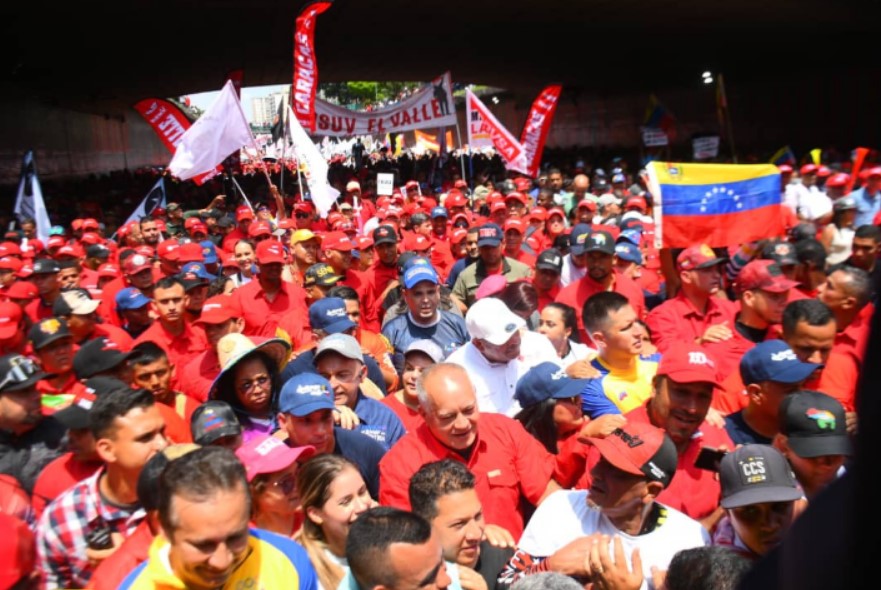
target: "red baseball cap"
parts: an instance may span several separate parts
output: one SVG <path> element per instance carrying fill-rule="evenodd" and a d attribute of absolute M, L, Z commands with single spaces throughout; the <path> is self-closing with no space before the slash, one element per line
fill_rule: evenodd
<path fill-rule="evenodd" d="M 547 210 L 543 207 L 537 206 L 532 209 L 530 215 L 534 218 L 543 221 L 547 220 L 548 214 Z"/>
<path fill-rule="evenodd" d="M 79 246 L 74 244 L 66 244 L 59 248 L 54 254 L 54 258 L 64 258 L 62 257 L 80 258 L 83 256 L 83 252 Z"/>
<path fill-rule="evenodd" d="M 562 208 L 558 207 L 552 207 L 547 213 L 547 220 L 556 215 L 560 217 L 565 220 L 566 216 L 565 212 Z"/>
<path fill-rule="evenodd" d="M 745 291 L 758 289 L 774 293 L 783 293 L 796 286 L 797 282 L 786 278 L 778 264 L 770 260 L 753 260 L 741 270 L 734 283 L 735 291 L 739 294 Z"/>
<path fill-rule="evenodd" d="M 252 210 L 246 205 L 240 205 L 236 210 L 236 220 L 241 221 L 247 219 L 254 219 L 254 214 Z"/>
<path fill-rule="evenodd" d="M 290 218 L 286 218 L 279 221 L 277 225 L 278 229 L 285 230 L 292 229 L 296 229 L 296 221 Z"/>
<path fill-rule="evenodd" d="M 814 164 L 806 164 L 801 167 L 799 171 L 800 175 L 815 174 L 818 172 L 819 167 Z"/>
<path fill-rule="evenodd" d="M 506 234 L 509 229 L 517 230 L 521 235 L 525 233 L 525 229 L 524 224 L 521 220 L 517 219 L 509 219 L 504 223 L 503 230 Z"/>
<path fill-rule="evenodd" d="M 103 264 L 98 267 L 97 272 L 99 277 L 110 277 L 115 278 L 119 276 L 120 272 L 119 267 L 113 264 Z"/>
<path fill-rule="evenodd" d="M 188 217 L 184 222 L 184 228 L 188 230 L 195 226 L 199 225 L 203 223 L 199 217 Z"/>
<path fill-rule="evenodd" d="M 647 422 L 629 421 L 625 426 L 618 428 L 603 438 L 591 437 L 587 439 L 600 453 L 606 461 L 621 471 L 635 475 L 647 477 L 651 480 L 661 482 L 666 488 L 677 469 L 678 457 L 675 445 L 662 429 L 656 427 Z"/>
<path fill-rule="evenodd" d="M 204 256 L 203 256 L 201 244 L 194 242 L 190 242 L 179 246 L 177 254 L 177 258 L 181 263 L 194 262 L 204 262 Z"/>
<path fill-rule="evenodd" d="M 321 248 L 324 250 L 334 250 L 346 252 L 351 250 L 355 247 L 347 234 L 341 231 L 332 231 L 325 235 L 322 241 Z"/>
<path fill-rule="evenodd" d="M 832 173 L 831 169 L 824 165 L 821 165 L 817 170 L 817 175 L 820 177 L 827 177 L 831 175 Z"/>
<path fill-rule="evenodd" d="M 90 245 L 100 244 L 104 242 L 103 238 L 98 234 L 94 232 L 85 232 L 80 239 L 82 243 Z"/>
<path fill-rule="evenodd" d="M 87 218 L 82 221 L 82 226 L 83 231 L 88 231 L 86 230 L 92 229 L 97 231 L 100 227 L 98 221 L 93 218 Z"/>
<path fill-rule="evenodd" d="M 428 249 L 431 245 L 430 240 L 425 236 L 420 234 L 408 233 L 402 242 L 402 249 L 404 252 L 415 251 L 423 251 Z"/>
<path fill-rule="evenodd" d="M 151 269 L 152 265 L 151 258 L 144 255 L 139 252 L 128 257 L 123 264 L 123 268 L 126 275 L 134 275 L 146 269 Z"/>
<path fill-rule="evenodd" d="M 467 200 L 461 191 L 454 189 L 448 192 L 447 196 L 444 201 L 444 204 L 448 209 L 452 207 L 467 206 Z"/>
<path fill-rule="evenodd" d="M 3 256 L 5 257 L 0 257 L 0 269 L 6 270 L 10 270 L 14 272 L 18 272 L 21 268 L 23 263 L 20 259 L 7 256 Z"/>
<path fill-rule="evenodd" d="M 21 256 L 21 249 L 18 245 L 13 242 L 2 242 L 0 245 L 0 257 L 5 256 Z"/>
<path fill-rule="evenodd" d="M 664 375 L 678 383 L 709 383 L 721 387 L 716 363 L 708 352 L 701 347 L 692 343 L 675 343 L 663 353 L 656 375 Z"/>
<path fill-rule="evenodd" d="M 454 230 L 450 233 L 450 244 L 457 244 L 463 241 L 467 235 L 467 230 L 461 228 Z"/>
<path fill-rule="evenodd" d="M 630 210 L 637 210 L 643 212 L 647 211 L 647 204 L 644 198 L 636 196 L 628 198 L 624 205 L 625 211 Z"/>
<path fill-rule="evenodd" d="M 71 228 L 74 230 L 78 230 L 82 228 L 83 223 L 83 219 L 82 219 L 76 218 L 78 219 L 74 219 L 71 223 Z"/>
<path fill-rule="evenodd" d="M 208 231 L 207 226 L 203 222 L 199 221 L 191 226 L 189 230 L 190 235 L 194 235 L 200 233 L 207 235 Z"/>
<path fill-rule="evenodd" d="M 313 206 L 308 202 L 299 202 L 294 205 L 294 212 L 300 211 L 298 212 L 313 213 Z"/>
<path fill-rule="evenodd" d="M 524 192 L 528 192 L 532 187 L 532 182 L 529 178 L 519 177 L 513 180 L 517 191 Z"/>
<path fill-rule="evenodd" d="M 779 166 L 778 167 L 778 168 L 781 174 L 791 174 L 793 171 L 793 167 L 787 164 L 783 164 Z"/>
<path fill-rule="evenodd" d="M 514 191 L 507 194 L 504 198 L 505 201 L 512 200 L 518 200 L 521 204 L 526 205 L 530 202 L 522 193 Z"/>
<path fill-rule="evenodd" d="M 159 257 L 167 260 L 174 261 L 180 260 L 180 243 L 175 239 L 161 241 L 157 246 L 157 253 Z"/>
<path fill-rule="evenodd" d="M 726 259 L 717 257 L 714 251 L 707 244 L 701 244 L 696 246 L 692 246 L 682 251 L 677 258 L 676 262 L 678 270 L 696 270 L 708 268 L 726 262 Z"/>
<path fill-rule="evenodd" d="M 593 212 L 597 212 L 597 205 L 594 201 L 587 199 L 583 199 L 577 204 L 577 208 L 586 208 Z"/>
<path fill-rule="evenodd" d="M 356 238 L 357 246 L 359 250 L 365 250 L 374 247 L 374 242 L 372 238 L 368 236 L 360 236 Z"/>
<path fill-rule="evenodd" d="M 7 289 L 6 296 L 10 299 L 22 299 L 33 300 L 39 295 L 36 287 L 32 282 L 20 280 L 15 282 Z"/>
<path fill-rule="evenodd" d="M 881 166 L 875 166 L 862 171 L 859 175 L 863 180 L 873 177 L 881 177 Z"/>
<path fill-rule="evenodd" d="M 414 180 L 411 180 L 406 182 L 405 187 L 407 189 L 415 189 L 419 187 L 418 182 Z"/>
<path fill-rule="evenodd" d="M 505 212 L 507 211 L 507 207 L 505 203 L 500 201 L 501 202 L 496 202 L 492 204 L 490 208 L 490 212 L 493 213 L 500 211 L 504 211 Z"/>
<path fill-rule="evenodd" d="M 279 242 L 272 240 L 264 240 L 257 245 L 256 252 L 256 259 L 259 264 L 286 263 L 283 247 Z"/>
<path fill-rule="evenodd" d="M 61 236 L 53 236 L 48 239 L 47 245 L 47 249 L 50 250 L 54 248 L 59 248 L 67 243 L 65 238 Z"/>
<path fill-rule="evenodd" d="M 826 187 L 843 187 L 847 185 L 850 180 L 850 175 L 846 173 L 837 173 L 830 176 L 826 182 Z"/>
<path fill-rule="evenodd" d="M 30 277 L 33 273 L 33 263 L 29 261 L 24 261 L 19 270 L 15 272 L 16 277 L 24 279 Z"/>
<path fill-rule="evenodd" d="M 466 181 L 462 179 L 459 179 L 454 182 L 453 186 L 456 188 L 467 188 L 467 185 L 468 186 Z"/>
<path fill-rule="evenodd" d="M 241 308 L 233 297 L 227 294 L 220 294 L 207 299 L 204 303 L 200 317 L 194 323 L 215 324 L 223 323 L 231 319 L 237 319 L 243 316 Z"/>
<path fill-rule="evenodd" d="M 21 306 L 10 301 L 0 302 L 0 340 L 7 340 L 16 334 L 19 330 L 19 325 L 21 321 L 23 313 Z"/>
<path fill-rule="evenodd" d="M 272 231 L 270 224 L 266 221 L 258 221 L 251 224 L 248 230 L 248 235 L 251 237 L 255 237 L 265 235 L 271 235 Z"/>
<path fill-rule="evenodd" d="M 134 249 L 137 253 L 149 258 L 153 258 L 155 254 L 154 250 L 151 246 L 145 245 L 141 245 Z"/>

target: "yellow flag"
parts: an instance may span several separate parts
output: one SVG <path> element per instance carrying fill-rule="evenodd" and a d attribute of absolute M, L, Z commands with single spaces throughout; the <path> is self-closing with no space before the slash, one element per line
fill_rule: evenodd
<path fill-rule="evenodd" d="M 821 160 L 822 150 L 821 148 L 817 148 L 810 151 L 811 156 L 814 164 L 818 166 L 821 165 Z"/>

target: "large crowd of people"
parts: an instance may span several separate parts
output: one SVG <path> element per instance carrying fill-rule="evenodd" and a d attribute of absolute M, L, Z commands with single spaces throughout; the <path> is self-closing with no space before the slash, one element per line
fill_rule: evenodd
<path fill-rule="evenodd" d="M 456 167 L 404 169 L 381 155 L 359 170 L 339 162 L 330 175 L 342 194 L 324 218 L 288 174 L 282 190 L 253 168 L 239 178 L 252 200 L 234 200 L 218 179 L 204 187 L 168 180 L 170 200 L 147 215 L 121 225 L 94 203 L 49 202 L 50 213 L 71 204 L 42 241 L 31 218 L 16 220 L 0 242 L 0 534 L 0 590 L 86 588 L 502 589 L 593 587 L 614 590 L 730 587 L 756 560 L 773 550 L 809 503 L 847 469 L 859 423 L 857 396 L 881 270 L 881 167 L 867 164 L 855 179 L 826 165 L 781 166 L 780 209 L 786 231 L 752 243 L 660 249 L 654 239 L 653 194 L 623 160 L 543 168 L 538 178 L 484 167 L 466 183 Z M 376 172 L 395 172 L 394 194 L 377 195 Z M 119 177 L 126 190 L 155 183 L 156 175 Z"/>

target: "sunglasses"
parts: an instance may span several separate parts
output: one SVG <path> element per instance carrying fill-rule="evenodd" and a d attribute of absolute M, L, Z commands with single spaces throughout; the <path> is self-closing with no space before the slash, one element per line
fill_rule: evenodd
<path fill-rule="evenodd" d="M 294 476 L 290 475 L 274 482 L 272 485 L 277 488 L 285 495 L 289 495 L 295 491 L 296 487 L 296 480 Z"/>
<path fill-rule="evenodd" d="M 24 357 L 17 357 L 10 360 L 10 367 L 0 383 L 0 391 L 10 385 L 20 384 L 25 382 L 36 373 L 39 369 L 36 363 L 31 359 Z"/>
<path fill-rule="evenodd" d="M 295 216 L 298 219 L 306 219 L 312 216 L 306 213 L 296 213 Z"/>

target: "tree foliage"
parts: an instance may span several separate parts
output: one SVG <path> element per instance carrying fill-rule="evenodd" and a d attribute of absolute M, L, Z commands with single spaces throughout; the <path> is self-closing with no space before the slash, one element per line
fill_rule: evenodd
<path fill-rule="evenodd" d="M 419 87 L 423 83 L 417 82 L 385 82 L 353 81 L 355 82 L 323 83 L 319 84 L 319 92 L 329 101 L 352 108 L 361 108 L 366 105 L 382 103 L 395 102 L 402 93 Z"/>

